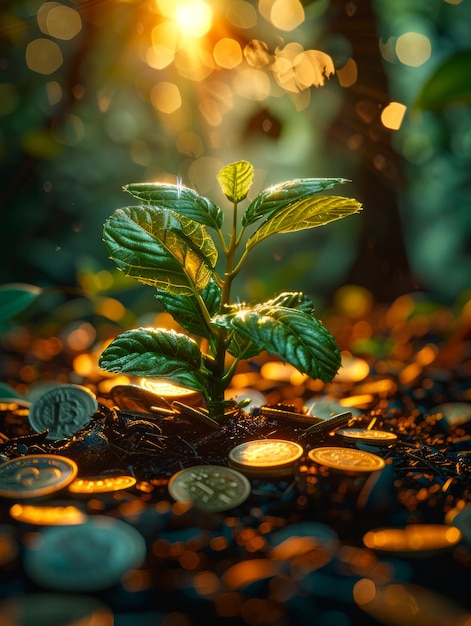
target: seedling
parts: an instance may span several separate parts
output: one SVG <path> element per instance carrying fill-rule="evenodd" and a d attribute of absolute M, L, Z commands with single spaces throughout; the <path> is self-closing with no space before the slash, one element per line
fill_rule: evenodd
<path fill-rule="evenodd" d="M 166 380 L 202 393 L 211 417 L 222 418 L 226 405 L 225 392 L 241 360 L 253 358 L 264 351 L 277 356 L 310 377 L 330 383 L 340 367 L 340 353 L 334 338 L 314 315 L 312 302 L 304 293 L 287 291 L 267 301 L 250 305 L 231 302 L 231 291 L 233 282 L 253 249 L 269 236 L 317 227 L 361 211 L 361 204 L 354 199 L 318 194 L 348 180 L 341 178 L 303 178 L 277 184 L 259 193 L 239 217 L 239 204 L 246 199 L 253 181 L 254 169 L 248 161 L 238 161 L 222 168 L 217 176 L 222 192 L 232 205 L 232 221 L 227 234 L 223 211 L 210 200 L 187 187 L 162 183 L 139 183 L 127 185 L 123 188 L 139 201 L 140 205 L 117 209 L 104 225 L 104 241 L 116 266 L 127 275 L 154 288 L 156 296 L 164 309 L 169 312 L 184 332 L 160 328 L 140 328 L 126 331 L 114 339 L 101 355 L 99 365 L 105 371 Z M 223 260 L 223 271 L 216 269 L 218 258 Z"/>

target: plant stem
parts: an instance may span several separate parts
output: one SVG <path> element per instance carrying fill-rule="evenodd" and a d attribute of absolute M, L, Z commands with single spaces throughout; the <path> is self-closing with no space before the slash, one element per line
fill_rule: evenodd
<path fill-rule="evenodd" d="M 213 406 L 209 407 L 210 415 L 216 419 L 224 416 L 224 392 L 229 380 L 224 377 L 225 371 L 227 330 L 222 328 L 217 331 L 215 358 L 211 368 L 213 375 L 209 383 L 209 395 L 212 400 Z M 237 203 L 234 201 L 233 210 L 233 219 L 231 235 L 228 247 L 224 251 L 226 258 L 226 262 L 219 310 L 220 314 L 224 314 L 226 307 L 230 302 L 230 298 L 232 283 L 235 276 L 234 269 L 234 260 L 238 244 L 237 231 Z"/>

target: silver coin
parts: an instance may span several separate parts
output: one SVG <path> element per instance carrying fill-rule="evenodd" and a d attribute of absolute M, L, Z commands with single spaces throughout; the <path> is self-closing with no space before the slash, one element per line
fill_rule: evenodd
<path fill-rule="evenodd" d="M 98 403 L 93 393 L 85 387 L 72 384 L 66 384 L 51 388 L 33 401 L 29 413 L 29 423 L 36 432 L 48 431 L 47 439 L 55 440 L 69 437 L 89 424 L 91 419 L 98 407 Z"/>
<path fill-rule="evenodd" d="M 224 466 L 212 465 L 202 465 L 183 469 L 172 476 L 168 485 L 169 494 L 177 501 L 192 501 L 194 505 L 200 508 L 214 512 L 225 511 L 237 506 L 246 500 L 250 493 L 251 487 L 247 478 L 239 472 Z"/>
<path fill-rule="evenodd" d="M 34 538 L 32 544 L 26 547 L 23 563 L 25 571 L 29 578 L 44 588 L 77 592 L 101 590 L 119 583 L 123 575 L 129 570 L 140 566 L 146 556 L 146 545 L 143 536 L 128 523 L 102 516 L 96 516 L 81 524 L 72 526 L 50 527 L 41 531 Z"/>
<path fill-rule="evenodd" d="M 76 463 L 70 459 L 57 455 L 45 454 L 31 455 L 9 460 L 0 464 L 0 496 L 16 499 L 24 499 L 40 497 L 54 493 L 68 486 L 76 477 L 78 470 Z"/>

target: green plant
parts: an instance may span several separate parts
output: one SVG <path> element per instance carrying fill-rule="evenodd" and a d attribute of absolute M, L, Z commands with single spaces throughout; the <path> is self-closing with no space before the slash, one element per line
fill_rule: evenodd
<path fill-rule="evenodd" d="M 252 305 L 231 303 L 231 286 L 251 250 L 269 236 L 316 227 L 360 211 L 362 206 L 354 199 L 317 194 L 347 180 L 340 178 L 310 178 L 293 180 L 270 187 L 257 195 L 239 218 L 239 203 L 246 198 L 253 180 L 254 168 L 247 160 L 226 165 L 217 175 L 223 194 L 233 205 L 232 222 L 228 235 L 222 230 L 224 219 L 222 210 L 212 202 L 191 189 L 179 185 L 138 183 L 123 188 L 140 201 L 141 205 L 117 209 L 104 225 L 104 241 L 117 267 L 128 275 L 156 289 L 156 298 L 188 334 L 157 328 L 142 328 L 126 331 L 113 340 L 100 357 L 100 367 L 109 372 L 162 378 L 203 393 L 211 417 L 218 418 L 224 414 L 224 394 L 241 360 L 255 357 L 264 350 L 281 358 L 312 378 L 330 382 L 340 367 L 340 354 L 334 338 L 313 314 L 312 302 L 301 292 L 285 292 L 270 300 Z M 224 258 L 224 273 L 216 271 L 216 263 L 221 252 Z M 243 234 L 252 227 L 253 232 L 243 244 Z M 227 354 L 233 358 L 228 364 Z"/>

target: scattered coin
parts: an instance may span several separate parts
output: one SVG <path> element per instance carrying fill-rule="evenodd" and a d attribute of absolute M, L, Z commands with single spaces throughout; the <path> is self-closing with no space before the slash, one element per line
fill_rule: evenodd
<path fill-rule="evenodd" d="M 311 449 L 308 453 L 309 458 L 313 461 L 320 464 L 342 472 L 369 472 L 381 469 L 385 466 L 384 460 L 380 457 L 371 453 L 356 449 L 340 447 L 323 447 Z"/>
<path fill-rule="evenodd" d="M 391 626 L 430 626 L 456 626 L 468 624 L 471 619 L 471 613 L 445 597 L 438 592 L 418 585 L 407 583 L 376 584 L 367 578 L 363 578 L 356 583 L 353 591 L 354 599 L 358 606 L 373 619 L 375 623 L 387 624 Z"/>
<path fill-rule="evenodd" d="M 270 418 L 278 419 L 306 424 L 313 424 L 324 421 L 323 419 L 312 415 L 307 414 L 299 413 L 295 411 L 291 411 L 280 409 L 276 407 L 262 406 L 260 410 L 261 415 Z"/>
<path fill-rule="evenodd" d="M 113 626 L 115 622 L 113 612 L 102 602 L 96 598 L 84 596 L 83 594 L 38 593 L 18 595 L 0 600 L 0 626 L 83 626 L 95 624 L 102 626 Z"/>
<path fill-rule="evenodd" d="M 288 474 L 294 472 L 297 464 L 303 453 L 303 448 L 298 443 L 287 440 L 277 439 L 264 439 L 242 443 L 230 450 L 228 457 L 228 462 L 230 466 L 247 474 L 269 475 L 280 474 Z"/>
<path fill-rule="evenodd" d="M 24 565 L 25 571 L 29 578 L 44 588 L 78 592 L 101 590 L 117 584 L 128 570 L 139 567 L 146 555 L 146 544 L 141 534 L 126 522 L 102 516 L 94 516 L 82 524 L 70 526 L 54 526 L 41 530 L 33 539 L 32 544 L 25 546 Z"/>
<path fill-rule="evenodd" d="M 193 419 L 205 425 L 214 430 L 220 429 L 220 424 L 206 413 L 201 410 L 178 401 L 173 401 L 171 406 L 173 410 L 184 415 Z"/>
<path fill-rule="evenodd" d="M 98 407 L 97 399 L 90 390 L 79 385 L 65 384 L 53 387 L 34 400 L 31 405 L 29 413 L 29 421 L 32 428 L 38 433 L 48 430 L 47 438 L 54 440 L 70 437 L 79 430 L 87 426 Z"/>
<path fill-rule="evenodd" d="M 355 417 L 361 414 L 360 410 L 348 407 L 332 398 L 326 397 L 321 399 L 315 398 L 309 401 L 305 404 L 305 408 L 308 414 L 325 419 L 328 419 L 338 414 L 341 414 L 348 410 L 353 414 L 351 415 Z"/>
<path fill-rule="evenodd" d="M 459 402 L 449 402 L 433 407 L 430 411 L 431 414 L 442 414 L 444 419 L 449 426 L 457 426 L 469 422 L 471 419 L 471 403 Z"/>
<path fill-rule="evenodd" d="M 305 566 L 306 562 L 306 556 L 315 554 L 316 566 L 321 567 L 332 560 L 339 547 L 339 542 L 338 537 L 333 529 L 325 524 L 314 522 L 298 522 L 276 531 L 268 537 L 269 542 L 272 547 L 270 554 L 271 558 L 285 562 L 290 561 Z M 313 559 L 309 562 L 313 563 Z"/>
<path fill-rule="evenodd" d="M 77 474 L 78 468 L 75 462 L 68 458 L 56 455 L 46 454 L 30 455 L 12 459 L 0 464 L 0 496 L 16 499 L 25 499 L 45 496 L 56 492 L 66 487 L 73 481 Z"/>
<path fill-rule="evenodd" d="M 228 510 L 237 506 L 246 500 L 250 494 L 251 488 L 249 481 L 244 475 L 233 469 L 216 465 L 202 465 L 183 469 L 172 476 L 168 484 L 169 493 L 176 501 L 192 501 L 195 506 L 209 511 L 216 512 Z"/>
<path fill-rule="evenodd" d="M 53 506 L 25 505 L 17 503 L 10 508 L 10 514 L 13 519 L 25 523 L 43 526 L 62 525 L 66 525 L 83 523 L 86 519 L 86 515 L 76 507 L 71 505 L 65 506 Z"/>
<path fill-rule="evenodd" d="M 349 441 L 358 440 L 365 444 L 380 445 L 385 445 L 387 446 L 396 443 L 397 439 L 397 435 L 391 432 L 364 428 L 344 428 L 336 431 L 336 434 Z"/>
<path fill-rule="evenodd" d="M 126 475 L 120 475 L 118 476 L 96 477 L 81 478 L 81 477 L 77 478 L 70 484 L 68 488 L 71 493 L 82 495 L 87 495 L 95 493 L 108 493 L 130 488 L 136 484 L 136 480 L 134 477 Z"/>
<path fill-rule="evenodd" d="M 339 428 L 347 426 L 352 418 L 352 414 L 350 411 L 344 412 L 327 419 L 322 419 L 316 422 L 303 431 L 301 437 L 318 434 L 326 434 L 335 431 Z"/>
<path fill-rule="evenodd" d="M 392 552 L 396 554 L 426 556 L 455 546 L 462 538 L 461 532 L 456 526 L 441 524 L 412 524 L 401 528 L 382 528 L 369 531 L 363 536 L 363 543 L 368 548 L 383 552 Z"/>
<path fill-rule="evenodd" d="M 152 379 L 142 379 L 141 384 L 143 389 L 153 394 L 157 398 L 164 399 L 170 404 L 174 401 L 179 401 L 191 406 L 200 406 L 204 405 L 204 401 L 203 394 L 196 390 L 176 385 L 166 380 Z"/>

